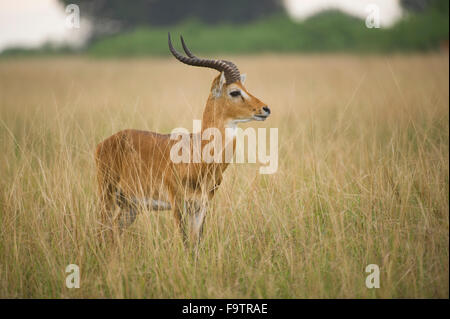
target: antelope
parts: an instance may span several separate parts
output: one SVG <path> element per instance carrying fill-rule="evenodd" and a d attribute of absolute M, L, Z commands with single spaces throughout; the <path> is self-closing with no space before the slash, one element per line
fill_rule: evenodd
<path fill-rule="evenodd" d="M 222 181 L 224 172 L 229 164 L 225 161 L 209 163 L 202 160 L 198 163 L 174 163 L 170 158 L 170 151 L 176 141 L 170 138 L 170 134 L 163 134 L 132 129 L 126 129 L 114 134 L 97 145 L 95 155 L 99 196 L 101 205 L 101 223 L 105 231 L 119 230 L 119 234 L 134 222 L 141 207 L 145 207 L 151 211 L 172 210 L 181 232 L 184 244 L 193 239 L 197 244 L 201 236 L 208 205 Z M 271 113 L 267 105 L 248 92 L 244 85 L 245 75 L 241 75 L 236 65 L 230 61 L 222 60 L 202 59 L 195 56 L 187 47 L 182 36 L 180 38 L 186 57 L 174 49 L 169 32 L 168 37 L 169 50 L 178 61 L 191 66 L 211 68 L 221 73 L 213 80 L 202 118 L 202 132 L 209 128 L 218 128 L 224 139 L 226 128 L 236 129 L 238 123 L 253 121 L 264 121 Z M 233 137 L 232 153 L 235 151 L 236 141 Z M 191 132 L 189 138 L 195 138 Z M 222 145 L 226 146 L 224 140 Z"/>

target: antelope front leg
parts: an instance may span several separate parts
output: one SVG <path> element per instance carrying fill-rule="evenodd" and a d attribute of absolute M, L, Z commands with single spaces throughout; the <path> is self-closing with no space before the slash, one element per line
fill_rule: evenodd
<path fill-rule="evenodd" d="M 204 221 L 206 216 L 207 210 L 207 204 L 206 200 L 196 199 L 185 200 L 185 213 L 184 217 L 188 219 L 186 225 L 184 226 L 188 228 L 188 233 L 190 242 L 198 245 L 202 234 Z"/>

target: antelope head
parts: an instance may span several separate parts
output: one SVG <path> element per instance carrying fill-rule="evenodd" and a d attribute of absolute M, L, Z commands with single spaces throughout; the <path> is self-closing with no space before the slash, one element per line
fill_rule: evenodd
<path fill-rule="evenodd" d="M 204 112 L 204 116 L 214 118 L 213 122 L 220 120 L 228 126 L 234 126 L 238 123 L 246 122 L 254 120 L 257 121 L 264 121 L 271 113 L 269 107 L 257 98 L 248 92 L 244 86 L 245 78 L 245 74 L 241 75 L 236 65 L 232 62 L 224 60 L 201 59 L 195 56 L 187 47 L 182 36 L 180 37 L 183 48 L 187 56 L 184 56 L 175 50 L 172 44 L 169 32 L 168 38 L 169 48 L 172 54 L 181 62 L 188 65 L 202 67 L 211 68 L 221 72 L 213 81 L 207 105 Z"/>

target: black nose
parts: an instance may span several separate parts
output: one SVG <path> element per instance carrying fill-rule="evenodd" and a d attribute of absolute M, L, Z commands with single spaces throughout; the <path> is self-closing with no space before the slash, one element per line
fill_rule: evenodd
<path fill-rule="evenodd" d="M 262 109 L 269 114 L 271 113 L 270 109 L 268 108 L 270 107 L 264 106 Z"/>

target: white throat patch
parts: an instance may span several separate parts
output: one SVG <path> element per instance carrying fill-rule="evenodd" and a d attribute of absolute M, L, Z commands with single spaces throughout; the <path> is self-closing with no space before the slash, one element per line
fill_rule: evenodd
<path fill-rule="evenodd" d="M 248 118 L 250 119 L 239 119 L 231 120 L 227 123 L 225 127 L 229 129 L 229 131 L 232 135 L 234 137 L 236 136 L 238 127 L 237 124 L 239 123 L 243 123 L 251 121 L 252 119 Z"/>

